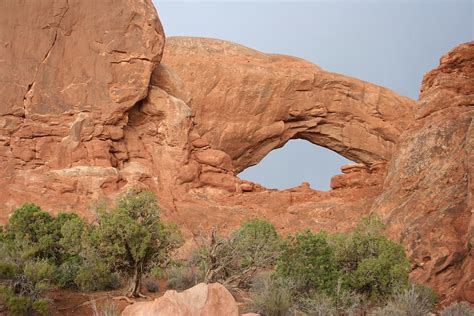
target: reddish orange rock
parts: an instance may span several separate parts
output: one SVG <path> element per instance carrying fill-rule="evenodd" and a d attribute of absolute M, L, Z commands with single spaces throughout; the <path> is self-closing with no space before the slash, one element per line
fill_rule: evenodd
<path fill-rule="evenodd" d="M 8 1 L 0 12 L 0 183 L 0 221 L 5 222 L 11 210 L 25 202 L 33 202 L 53 211 L 74 211 L 92 219 L 95 215 L 92 205 L 100 200 L 111 201 L 122 191 L 130 187 L 146 188 L 157 193 L 164 218 L 176 220 L 189 240 L 217 225 L 222 232 L 229 232 L 245 220 L 257 217 L 268 218 L 283 234 L 304 229 L 342 231 L 350 229 L 365 215 L 376 212 L 387 225 L 387 234 L 404 245 L 413 262 L 412 279 L 430 285 L 442 295 L 443 303 L 461 298 L 474 303 L 472 246 L 474 242 L 473 195 L 474 42 L 461 45 L 443 57 L 439 67 L 426 75 L 422 85 L 420 99 L 416 102 L 377 85 L 326 71 L 306 61 L 289 56 L 266 54 L 227 41 L 182 37 L 166 39 L 151 1 L 98 1 L 93 10 L 84 0 L 45 1 Z M 269 190 L 255 183 L 240 180 L 236 174 L 260 161 L 266 154 L 295 138 L 304 139 L 337 152 L 358 164 L 341 167 L 342 173 L 332 179 L 330 192 L 312 190 L 307 183 L 288 190 Z"/>
<path fill-rule="evenodd" d="M 396 151 L 389 165 L 383 192 L 372 207 L 372 211 L 382 216 L 387 225 L 388 234 L 405 245 L 413 262 L 413 270 L 411 274 L 414 280 L 427 284 L 434 288 L 445 302 L 457 298 L 474 303 L 474 262 L 473 258 L 474 232 L 473 201 L 474 138 L 474 41 L 459 46 L 441 58 L 439 67 L 425 75 L 421 89 L 420 99 L 417 104 L 416 121 L 402 136 Z"/>

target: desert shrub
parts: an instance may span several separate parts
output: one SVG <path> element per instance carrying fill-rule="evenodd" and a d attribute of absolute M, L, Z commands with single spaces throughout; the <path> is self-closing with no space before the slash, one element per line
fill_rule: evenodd
<path fill-rule="evenodd" d="M 68 259 L 72 256 L 76 256 L 80 255 L 83 249 L 83 243 L 84 235 L 87 235 L 89 226 L 85 221 L 76 215 L 68 218 L 60 220 L 62 223 L 59 229 L 60 231 L 60 235 L 59 244 L 62 248 L 63 253 L 67 256 L 64 261 Z"/>
<path fill-rule="evenodd" d="M 341 276 L 344 288 L 366 295 L 373 301 L 381 301 L 387 298 L 397 290 L 408 286 L 408 274 L 410 265 L 402 246 L 388 239 L 382 235 L 382 223 L 376 218 L 366 218 L 350 233 L 337 235 L 331 238 L 330 242 L 332 246 L 336 264 Z"/>
<path fill-rule="evenodd" d="M 470 305 L 469 303 L 465 302 L 456 302 L 444 308 L 441 312 L 441 316 L 474 316 L 474 310 Z"/>
<path fill-rule="evenodd" d="M 76 256 L 72 256 L 65 261 L 60 264 L 57 270 L 57 277 L 56 277 L 58 285 L 62 288 L 78 288 L 78 285 L 76 283 L 76 279 L 82 265 L 84 264 L 82 258 Z"/>
<path fill-rule="evenodd" d="M 52 287 L 56 273 L 56 266 L 49 262 L 45 260 L 35 261 L 27 262 L 24 267 L 22 276 L 15 279 L 13 285 L 15 292 L 25 295 L 34 299 L 35 300 L 39 299 L 45 291 L 49 290 Z"/>
<path fill-rule="evenodd" d="M 270 222 L 263 220 L 252 220 L 242 224 L 240 228 L 226 237 L 218 236 L 215 230 L 212 232 L 209 245 L 203 247 L 198 250 L 195 256 L 194 262 L 204 273 L 204 282 L 218 282 L 223 284 L 229 288 L 248 288 L 250 281 L 258 271 L 272 266 L 279 254 L 279 246 L 281 241 L 274 227 Z"/>
<path fill-rule="evenodd" d="M 5 285 L 0 285 L 0 307 L 5 306 L 11 315 L 27 315 L 34 311 L 42 315 L 47 315 L 49 308 L 49 301 L 43 299 L 39 299 L 35 300 L 31 297 L 15 293 L 12 287 Z"/>
<path fill-rule="evenodd" d="M 293 299 L 295 288 L 295 284 L 292 280 L 265 273 L 254 278 L 250 293 L 252 311 L 263 315 L 274 316 L 281 316 L 290 315 L 290 312 L 293 305 Z"/>
<path fill-rule="evenodd" d="M 97 316 L 119 316 L 122 314 L 116 304 L 105 304 L 101 307 L 99 315 Z"/>
<path fill-rule="evenodd" d="M 166 273 L 167 275 L 167 284 L 168 288 L 178 290 L 184 290 L 190 288 L 199 283 L 202 282 L 203 278 L 202 270 L 188 264 L 182 265 L 174 265 L 168 268 Z"/>
<path fill-rule="evenodd" d="M 31 303 L 31 299 L 27 297 L 23 296 L 13 295 L 7 300 L 7 305 L 9 312 L 13 315 L 27 315 L 27 313 L 30 308 Z"/>
<path fill-rule="evenodd" d="M 273 278 L 293 280 L 296 288 L 292 295 L 293 309 L 312 314 L 351 314 L 364 309 L 366 304 L 378 303 L 393 297 L 396 293 L 401 301 L 404 295 L 408 295 L 405 301 L 409 300 L 411 292 L 403 292 L 408 286 L 409 263 L 402 246 L 391 241 L 382 235 L 382 224 L 375 218 L 367 218 L 360 223 L 355 230 L 349 233 L 339 234 L 331 236 L 324 232 L 314 233 L 308 230 L 288 236 L 282 244 L 280 255 L 276 263 L 276 270 Z M 429 303 L 425 300 L 426 306 L 433 306 L 434 302 L 430 291 L 421 287 L 414 287 L 418 300 L 430 298 Z"/>
<path fill-rule="evenodd" d="M 44 299 L 40 299 L 35 301 L 32 303 L 32 309 L 38 313 L 42 315 L 46 315 L 49 314 L 49 307 L 50 303 L 48 300 Z"/>
<path fill-rule="evenodd" d="M 61 213 L 56 217 L 51 216 L 48 212 L 43 211 L 39 206 L 32 204 L 26 204 L 14 210 L 7 225 L 3 229 L 3 238 L 1 238 L 2 243 L 8 247 L 10 251 L 15 250 L 15 260 L 42 259 L 46 259 L 55 264 L 59 265 L 70 256 L 71 250 L 65 246 L 69 246 L 74 249 L 81 245 L 80 239 L 76 239 L 67 245 L 62 243 L 62 239 L 69 240 L 77 235 L 68 222 L 83 222 L 77 214 L 69 213 Z M 62 227 L 70 225 L 65 228 Z"/>
<path fill-rule="evenodd" d="M 429 288 L 422 286 L 412 284 L 408 288 L 399 291 L 393 295 L 393 298 L 388 301 L 386 305 L 375 312 L 375 316 L 391 316 L 389 315 L 398 316 L 424 316 L 431 312 L 436 303 L 436 296 Z"/>
<path fill-rule="evenodd" d="M 2 261 L 0 261 L 0 280 L 5 279 L 11 279 L 18 275 L 21 271 L 21 270 L 19 266 L 13 263 Z"/>
<path fill-rule="evenodd" d="M 156 267 L 151 268 L 148 274 L 149 277 L 158 278 L 156 279 L 161 279 L 165 277 L 166 276 L 166 272 L 164 268 L 159 266 L 154 266 Z"/>
<path fill-rule="evenodd" d="M 300 297 L 297 302 L 297 309 L 302 312 L 308 315 L 321 316 L 335 316 L 339 315 L 338 311 L 334 306 L 332 299 L 328 295 L 322 294 L 323 295 L 304 296 Z"/>
<path fill-rule="evenodd" d="M 237 231 L 233 233 L 233 245 L 240 256 L 241 266 L 246 267 L 255 266 L 261 268 L 272 266 L 277 257 L 280 244 L 280 239 L 273 224 L 265 220 L 255 219 L 243 223 Z"/>
<path fill-rule="evenodd" d="M 282 251 L 277 264 L 277 275 L 286 278 L 291 279 L 296 281 L 300 291 L 307 291 L 314 290 L 324 292 L 331 292 L 336 287 L 338 276 L 339 277 L 334 258 L 333 251 L 328 242 L 328 237 L 326 233 L 322 232 L 315 234 L 308 230 L 288 237 L 283 244 Z"/>
<path fill-rule="evenodd" d="M 5 229 L 5 242 L 11 242 L 18 241 L 22 244 L 23 257 L 38 258 L 54 258 L 59 254 L 57 242 L 58 238 L 58 230 L 57 232 L 54 218 L 48 213 L 42 210 L 40 207 L 33 204 L 26 204 L 14 210 Z"/>
<path fill-rule="evenodd" d="M 111 210 L 99 210 L 98 224 L 92 228 L 89 240 L 91 248 L 96 252 L 107 265 L 111 271 L 119 272 L 131 279 L 130 296 L 139 296 L 139 292 L 142 275 L 146 273 L 156 265 L 166 264 L 172 251 L 182 244 L 182 239 L 176 225 L 161 222 L 159 214 L 159 208 L 154 194 L 150 192 L 141 192 L 134 190 L 130 190 L 119 197 L 115 208 Z"/>
<path fill-rule="evenodd" d="M 109 268 L 107 264 L 100 260 L 96 259 L 97 260 L 86 260 L 82 266 L 80 266 L 74 281 L 76 285 L 80 290 L 85 291 L 93 291 L 113 289 L 120 287 L 121 283 L 118 274 L 114 273 L 111 273 Z"/>
<path fill-rule="evenodd" d="M 293 306 L 293 310 L 310 315 L 359 315 L 366 308 L 364 300 L 364 297 L 357 293 L 342 288 L 340 280 L 339 280 L 334 291 L 329 292 L 325 291 L 307 291 L 300 293 L 295 291 L 293 298 L 294 303 Z"/>

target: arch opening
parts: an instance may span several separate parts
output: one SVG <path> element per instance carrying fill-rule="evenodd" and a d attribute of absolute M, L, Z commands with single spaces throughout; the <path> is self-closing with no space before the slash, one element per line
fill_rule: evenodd
<path fill-rule="evenodd" d="M 284 146 L 273 150 L 268 154 L 257 164 L 246 169 L 239 173 L 239 178 L 260 184 L 269 189 L 277 189 L 282 190 L 292 188 L 298 186 L 304 182 L 308 182 L 312 189 L 324 191 L 330 190 L 330 181 L 333 176 L 340 173 L 340 166 L 347 164 L 353 164 L 354 162 L 327 148 L 316 145 L 308 141 L 300 139 L 294 139 L 287 142 Z"/>

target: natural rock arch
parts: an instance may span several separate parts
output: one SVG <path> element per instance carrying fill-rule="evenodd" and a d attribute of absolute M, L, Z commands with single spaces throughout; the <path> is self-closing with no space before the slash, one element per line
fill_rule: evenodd
<path fill-rule="evenodd" d="M 219 40 L 199 38 L 173 37 L 167 39 L 162 62 L 174 69 L 183 80 L 192 98 L 189 104 L 194 111 L 196 128 L 202 137 L 211 147 L 224 151 L 232 158 L 234 171 L 239 172 L 249 166 L 254 165 L 273 149 L 283 146 L 288 140 L 299 138 L 330 149 L 351 160 L 369 165 L 389 160 L 400 132 L 412 122 L 413 100 L 402 97 L 385 88 L 359 80 L 328 72 L 309 62 L 293 57 L 262 53 L 237 44 Z"/>

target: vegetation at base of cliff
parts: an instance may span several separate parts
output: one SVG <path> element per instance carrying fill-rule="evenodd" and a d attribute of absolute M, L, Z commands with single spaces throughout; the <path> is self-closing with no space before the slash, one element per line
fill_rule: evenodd
<path fill-rule="evenodd" d="M 200 282 L 210 283 L 215 282 L 221 283 L 230 289 L 248 289 L 252 279 L 259 270 L 270 269 L 274 266 L 280 251 L 281 240 L 272 224 L 264 220 L 251 220 L 242 224 L 240 228 L 225 238 L 218 235 L 216 229 L 212 231 L 209 241 L 203 246 L 197 249 L 187 262 L 176 262 L 166 271 L 169 287 L 180 290 L 188 288 Z"/>
<path fill-rule="evenodd" d="M 308 230 L 281 238 L 271 223 L 264 220 L 253 220 L 242 224 L 240 228 L 226 237 L 222 237 L 214 230 L 205 245 L 196 250 L 193 256 L 185 262 L 173 263 L 166 272 L 168 277 L 168 287 L 183 290 L 201 282 L 220 282 L 231 290 L 249 290 L 251 295 L 251 311 L 257 312 L 263 315 L 286 315 L 295 311 L 310 315 L 337 315 L 364 311 L 367 306 L 384 306 L 403 311 L 412 308 L 423 310 L 432 310 L 437 298 L 432 291 L 426 287 L 411 285 L 408 280 L 408 276 L 410 265 L 402 246 L 382 236 L 382 223 L 377 218 L 364 218 L 352 232 L 331 235 L 325 232 L 314 233 Z M 379 309 L 380 314 L 388 309 Z"/>
<path fill-rule="evenodd" d="M 130 190 L 119 197 L 114 209 L 98 208 L 97 219 L 94 223 L 89 224 L 75 214 L 63 213 L 53 216 L 33 204 L 26 204 L 14 210 L 7 225 L 0 228 L 0 297 L 0 311 L 6 308 L 13 314 L 23 315 L 33 311 L 47 315 L 49 303 L 44 294 L 54 287 L 79 289 L 89 291 L 118 288 L 122 285 L 122 280 L 130 281 L 129 296 L 139 296 L 142 276 L 154 268 L 163 267 L 169 262 L 170 253 L 182 244 L 182 237 L 175 224 L 161 222 L 159 214 L 159 208 L 155 197 L 152 193 Z"/>

